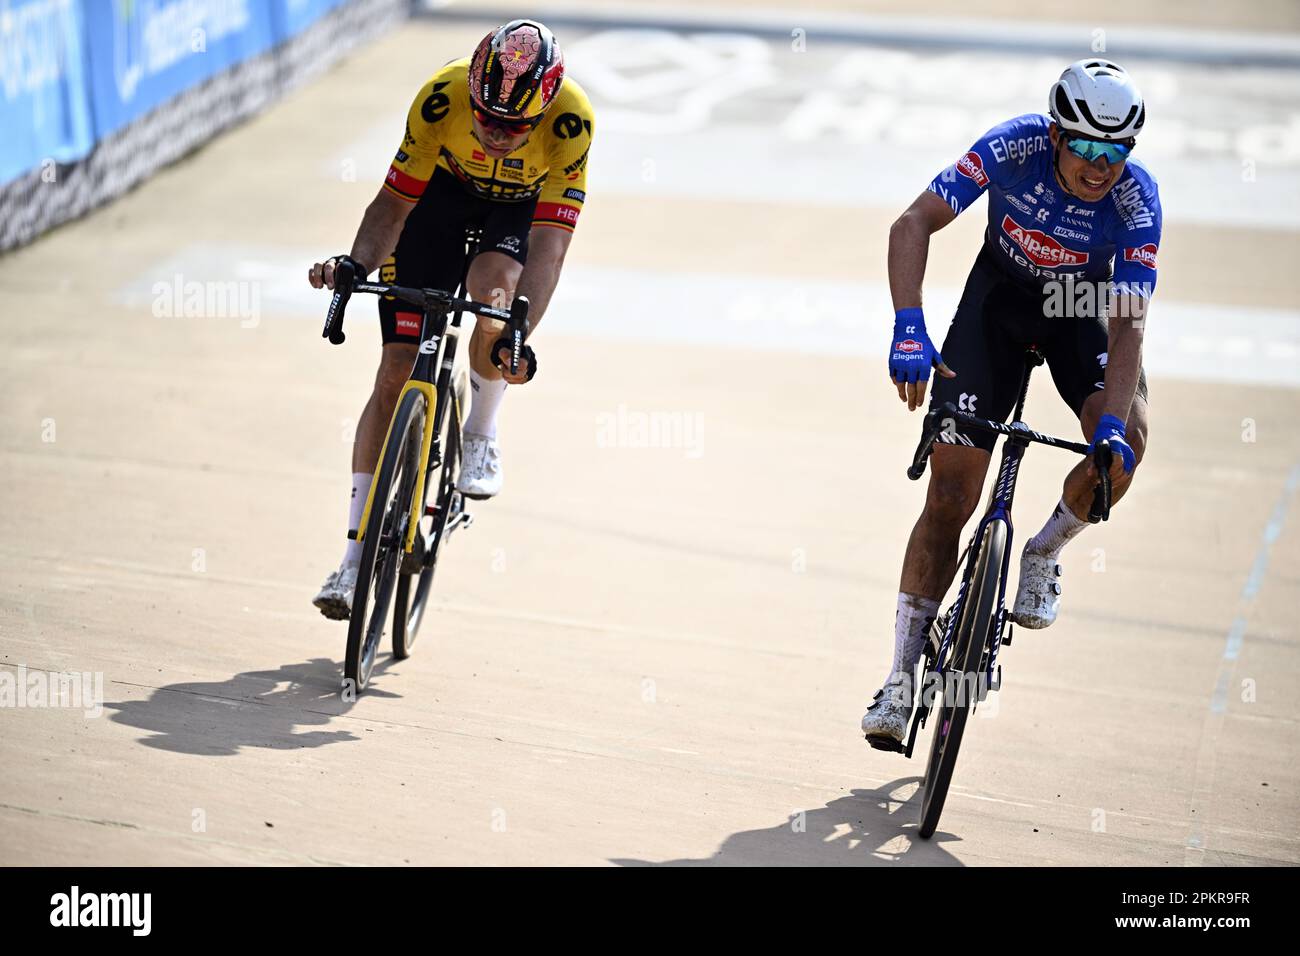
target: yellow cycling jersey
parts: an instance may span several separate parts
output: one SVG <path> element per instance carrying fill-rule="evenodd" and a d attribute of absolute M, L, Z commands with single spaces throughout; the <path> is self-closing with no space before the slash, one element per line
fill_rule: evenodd
<path fill-rule="evenodd" d="M 593 110 L 585 93 L 573 79 L 566 77 L 543 120 L 522 146 L 499 160 L 486 155 L 474 134 L 467 76 L 469 61 L 469 57 L 444 65 L 418 93 L 408 114 L 405 136 L 386 177 L 385 187 L 407 202 L 417 202 L 437 167 L 454 174 L 470 191 L 486 199 L 505 202 L 519 202 L 538 198 L 533 224 L 573 229 L 585 199 L 585 177 L 592 132 Z"/>

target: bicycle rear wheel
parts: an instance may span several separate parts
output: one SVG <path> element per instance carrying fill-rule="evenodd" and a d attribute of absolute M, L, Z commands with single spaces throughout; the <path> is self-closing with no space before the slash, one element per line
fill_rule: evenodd
<path fill-rule="evenodd" d="M 928 839 L 935 831 L 947 796 L 966 722 L 979 696 L 983 657 L 997 610 L 1000 578 L 1006 544 L 1006 524 L 994 520 L 986 529 L 980 546 L 972 558 L 974 566 L 948 662 L 938 665 L 943 679 L 936 690 L 927 682 L 927 690 L 943 695 L 933 713 L 936 720 L 924 784 L 919 835 Z"/>
<path fill-rule="evenodd" d="M 395 580 L 402 557 L 417 472 L 427 404 L 424 394 L 416 389 L 405 394 L 394 416 L 383 457 L 375 479 L 371 512 L 368 521 L 351 613 L 344 675 L 359 694 L 368 683 L 394 594 Z"/>
<path fill-rule="evenodd" d="M 423 516 L 418 534 L 424 541 L 421 570 L 414 573 L 401 573 L 398 579 L 393 622 L 393 654 L 399 659 L 409 658 L 423 620 L 441 547 L 463 511 L 464 498 L 454 487 L 459 473 L 461 454 L 459 407 L 455 403 L 444 417 L 438 446 L 441 450 L 441 464 L 426 480 L 437 483 L 433 494 L 426 496 L 433 501 L 432 513 Z"/>

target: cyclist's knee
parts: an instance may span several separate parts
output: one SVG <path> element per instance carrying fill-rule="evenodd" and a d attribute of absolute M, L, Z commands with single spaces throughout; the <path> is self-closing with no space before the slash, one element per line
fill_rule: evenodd
<path fill-rule="evenodd" d="M 959 527 L 965 523 L 975 511 L 979 501 L 982 483 L 979 477 L 962 474 L 944 474 L 934 473 L 930 479 L 925 506 L 927 516 Z"/>
<path fill-rule="evenodd" d="M 515 289 L 523 266 L 507 255 L 496 252 L 485 252 L 475 257 L 466 281 L 467 289 L 474 300 L 497 308 L 508 309 L 513 298 Z"/>
<path fill-rule="evenodd" d="M 925 507 L 927 517 L 953 523 L 958 527 L 974 513 L 980 499 L 984 477 L 990 456 L 988 452 L 974 448 L 962 448 L 937 445 L 931 459 L 932 467 Z"/>
<path fill-rule="evenodd" d="M 375 387 L 376 394 L 389 402 L 395 398 L 410 375 L 418 350 L 415 345 L 399 344 L 384 345 L 376 378 Z"/>

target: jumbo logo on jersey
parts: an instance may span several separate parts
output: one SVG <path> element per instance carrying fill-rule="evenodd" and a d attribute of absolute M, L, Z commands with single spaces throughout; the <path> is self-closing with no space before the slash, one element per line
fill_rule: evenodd
<path fill-rule="evenodd" d="M 1153 243 L 1148 243 L 1140 247 L 1124 249 L 1124 261 L 1135 262 L 1155 271 L 1158 246 Z"/>
<path fill-rule="evenodd" d="M 446 116 L 449 111 L 450 99 L 446 94 L 441 92 L 448 84 L 447 82 L 439 82 L 432 87 L 431 94 L 424 101 L 421 108 L 421 114 L 425 122 L 432 124 Z M 408 126 L 408 139 L 409 137 L 409 124 Z"/>
<path fill-rule="evenodd" d="M 1090 253 L 1069 249 L 1043 232 L 1022 226 L 1009 215 L 1004 215 L 1001 227 L 1004 233 L 1021 248 L 1030 261 L 1039 266 L 1070 265 L 1068 266 L 1082 265 L 1088 262 Z"/>
<path fill-rule="evenodd" d="M 988 184 L 988 177 L 983 168 L 982 158 L 975 152 L 971 150 L 961 158 L 956 165 L 957 171 L 973 181 L 982 188 Z"/>

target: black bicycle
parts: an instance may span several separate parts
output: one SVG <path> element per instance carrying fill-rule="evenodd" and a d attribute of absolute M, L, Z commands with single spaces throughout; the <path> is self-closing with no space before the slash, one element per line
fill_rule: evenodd
<path fill-rule="evenodd" d="M 463 403 L 453 381 L 453 367 L 465 312 L 506 322 L 512 342 L 510 371 L 517 375 L 527 329 L 528 298 L 516 297 L 509 312 L 480 304 L 465 297 L 467 272 L 481 238 L 481 229 L 466 230 L 465 263 L 456 293 L 358 281 L 349 263 L 336 266 L 335 289 L 322 336 L 339 345 L 346 339 L 342 327 L 347 302 L 354 291 L 392 297 L 422 309 L 420 347 L 409 378 L 398 398 L 358 528 L 348 536 L 364 543 L 351 610 L 345 666 L 345 686 L 360 694 L 368 682 L 391 605 L 393 655 L 400 660 L 410 655 L 423 619 L 441 546 L 455 531 L 473 523 L 456 484 L 461 462 Z M 433 487 L 432 503 L 425 505 Z"/>
<path fill-rule="evenodd" d="M 918 732 L 934 710 L 938 716 L 924 780 L 919 834 L 928 839 L 937 827 L 951 781 L 966 721 L 979 702 L 1001 686 L 1000 649 L 1011 644 L 1013 628 L 1004 601 L 1012 538 L 1011 507 L 1021 461 L 1030 443 L 1040 443 L 1088 456 L 1089 446 L 1034 432 L 1022 420 L 1030 373 L 1045 360 L 1035 345 L 1027 347 L 1022 381 L 1011 425 L 974 416 L 946 403 L 928 412 L 920 442 L 907 473 L 912 480 L 921 478 L 935 441 L 943 434 L 954 441 L 957 426 L 1005 435 L 999 471 L 986 510 L 958 562 L 964 569 L 955 601 L 932 623 L 925 651 L 922 685 L 905 746 L 892 740 L 868 736 L 867 741 L 877 749 L 904 752 L 910 759 Z M 1111 449 L 1104 440 L 1091 452 L 1100 477 L 1088 518 L 1093 523 L 1108 520 L 1111 502 Z"/>

